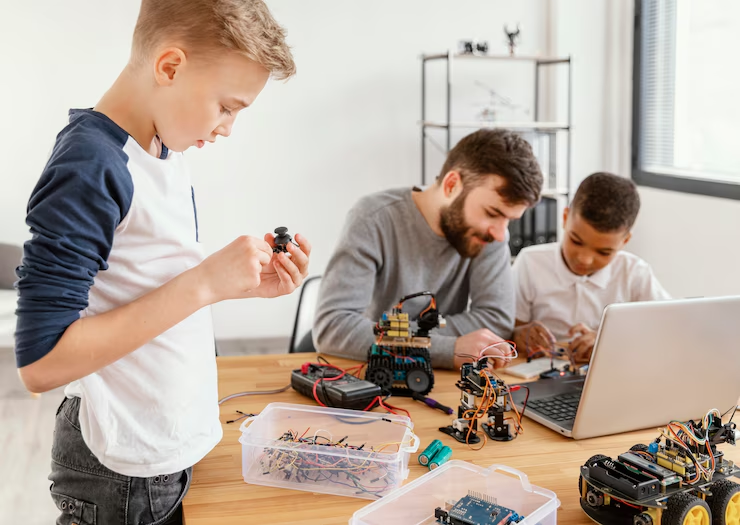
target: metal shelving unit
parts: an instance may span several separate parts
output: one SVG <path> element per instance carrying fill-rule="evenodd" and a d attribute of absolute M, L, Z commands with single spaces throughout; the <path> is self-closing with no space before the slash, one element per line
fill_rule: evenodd
<path fill-rule="evenodd" d="M 547 136 L 548 148 L 548 171 L 545 175 L 546 185 L 543 191 L 543 195 L 552 197 L 563 196 L 568 200 L 571 186 L 571 166 L 572 84 L 572 57 L 551 57 L 495 55 L 476 55 L 455 53 L 450 50 L 446 53 L 421 55 L 422 65 L 421 154 L 422 158 L 421 184 L 426 185 L 427 143 L 429 129 L 440 129 L 446 132 L 446 152 L 450 152 L 452 129 L 508 128 L 515 131 L 530 132 L 538 136 Z M 528 62 L 533 65 L 534 81 L 534 120 L 530 122 L 497 122 L 451 122 L 453 78 L 452 80 L 452 65 L 455 60 L 468 61 L 495 62 L 505 61 Z M 567 120 L 563 122 L 539 122 L 540 112 L 539 102 L 541 75 L 541 67 L 563 65 L 567 66 Z M 446 60 L 446 122 L 429 121 L 426 117 L 426 84 L 427 62 L 439 60 Z M 557 163 L 557 135 L 564 134 L 567 141 L 566 151 L 565 184 L 560 180 Z"/>

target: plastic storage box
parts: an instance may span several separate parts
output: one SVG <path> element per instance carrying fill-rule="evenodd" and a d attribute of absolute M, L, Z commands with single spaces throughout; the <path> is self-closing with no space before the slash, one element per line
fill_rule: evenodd
<path fill-rule="evenodd" d="M 525 518 L 517 525 L 554 525 L 557 521 L 557 508 L 561 505 L 554 492 L 530 484 L 526 475 L 519 471 L 502 465 L 493 465 L 487 469 L 460 460 L 452 460 L 416 480 L 357 511 L 350 521 L 350 525 L 430 525 L 439 523 L 435 518 L 435 508 L 448 509 L 455 503 L 472 492 L 488 501 L 512 510 Z"/>
<path fill-rule="evenodd" d="M 257 416 L 246 419 L 241 425 L 242 471 L 245 482 L 249 483 L 361 498 L 376 499 L 401 486 L 402 481 L 408 477 L 408 463 L 410 454 L 418 450 L 419 440 L 413 432 L 413 424 L 408 417 L 387 414 L 282 403 L 271 403 Z"/>

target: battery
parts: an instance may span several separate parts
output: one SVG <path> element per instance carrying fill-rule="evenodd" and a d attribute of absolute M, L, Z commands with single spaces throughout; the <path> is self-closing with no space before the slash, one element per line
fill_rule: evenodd
<path fill-rule="evenodd" d="M 444 463 L 448 461 L 452 455 L 452 451 L 450 447 L 444 445 L 433 457 L 429 464 L 429 469 L 432 470 L 440 466 Z"/>
<path fill-rule="evenodd" d="M 434 456 L 443 446 L 442 441 L 435 439 L 419 454 L 418 459 L 419 463 L 423 466 L 428 466 L 431 460 Z"/>

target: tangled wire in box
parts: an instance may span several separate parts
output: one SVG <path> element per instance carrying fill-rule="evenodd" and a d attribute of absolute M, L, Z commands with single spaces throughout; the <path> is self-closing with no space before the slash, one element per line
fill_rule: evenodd
<path fill-rule="evenodd" d="M 376 449 L 372 447 L 365 449 L 365 444 L 358 446 L 345 443 L 347 436 L 335 442 L 319 433 L 323 430 L 317 430 L 313 435 L 309 435 L 309 428 L 300 436 L 291 430 L 279 437 L 281 448 L 265 448 L 260 460 L 264 475 L 273 476 L 282 481 L 290 481 L 299 483 L 336 484 L 355 489 L 355 494 L 363 494 L 379 498 L 400 484 L 399 474 L 387 460 L 388 456 L 383 450 L 392 446 L 401 447 L 401 442 L 383 444 Z M 322 453 L 317 447 L 332 449 L 330 453 Z"/>

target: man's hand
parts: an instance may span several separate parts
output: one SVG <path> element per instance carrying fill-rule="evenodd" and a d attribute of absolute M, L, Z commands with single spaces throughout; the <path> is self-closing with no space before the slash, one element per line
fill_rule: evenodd
<path fill-rule="evenodd" d="M 570 349 L 573 359 L 576 363 L 588 363 L 595 343 L 596 332 L 582 323 L 578 323 L 569 330 L 569 336 L 573 337 L 577 335 L 570 343 Z"/>
<path fill-rule="evenodd" d="M 543 351 L 548 356 L 552 350 L 556 340 L 553 334 L 539 321 L 534 321 L 516 327 L 514 333 L 514 340 L 517 344 L 517 348 L 524 349 L 530 356 Z"/>
<path fill-rule="evenodd" d="M 454 364 L 457 369 L 461 367 L 463 363 L 470 362 L 478 359 L 482 351 L 485 349 L 484 355 L 491 358 L 494 368 L 500 368 L 506 366 L 510 360 L 511 350 L 511 346 L 503 339 L 486 328 L 480 329 L 457 338 L 454 351 Z M 490 346 L 496 343 L 504 343 L 496 346 Z"/>
<path fill-rule="evenodd" d="M 296 234 L 295 240 L 299 247 L 290 242 L 285 245 L 290 255 L 281 252 L 273 253 L 270 263 L 262 268 L 261 279 L 258 287 L 250 291 L 248 297 L 255 297 L 270 298 L 290 294 L 300 285 L 308 274 L 309 257 L 311 250 L 311 244 L 302 235 Z M 264 236 L 265 242 L 269 243 L 271 252 L 274 245 L 274 236 L 269 233 Z"/>

